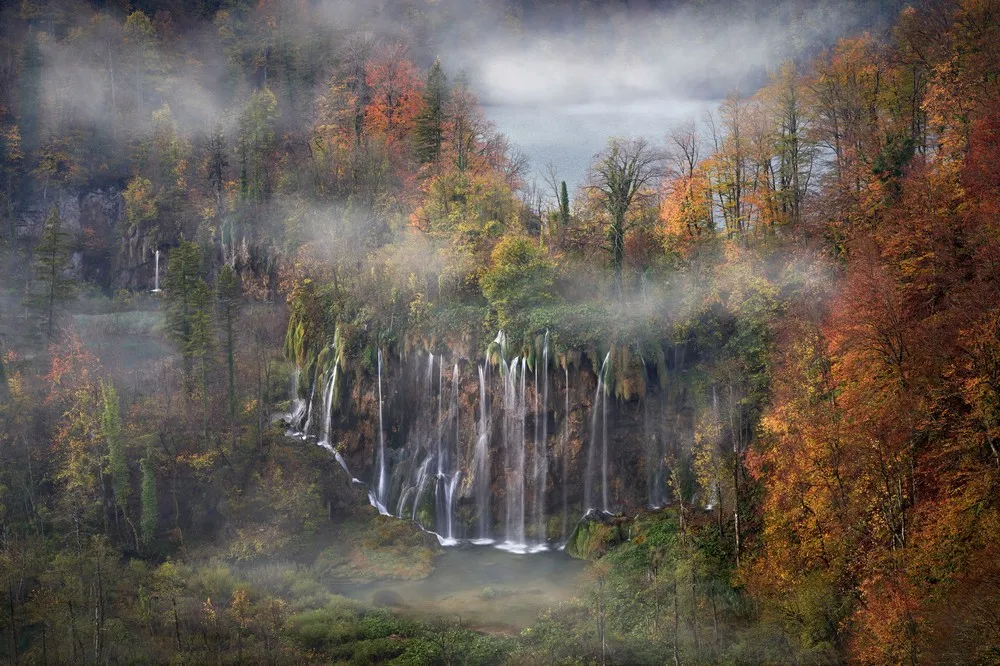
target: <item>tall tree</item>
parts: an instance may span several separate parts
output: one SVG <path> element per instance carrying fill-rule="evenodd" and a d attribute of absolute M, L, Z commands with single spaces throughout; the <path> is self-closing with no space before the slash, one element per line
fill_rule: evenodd
<path fill-rule="evenodd" d="M 622 273 L 626 235 L 628 231 L 628 214 L 637 201 L 654 195 L 656 181 L 661 177 L 662 155 L 644 139 L 623 139 L 615 138 L 610 140 L 607 148 L 599 154 L 592 168 L 592 183 L 590 187 L 599 194 L 602 205 L 611 218 L 608 232 L 614 277 L 615 292 L 619 296 L 623 296 Z"/>
<path fill-rule="evenodd" d="M 45 222 L 41 238 L 35 249 L 35 264 L 34 268 L 35 288 L 31 301 L 42 316 L 48 338 L 52 338 L 59 306 L 73 295 L 75 282 L 65 274 L 70 267 L 70 246 L 69 235 L 62 227 L 62 220 L 57 207 L 53 206 Z"/>
<path fill-rule="evenodd" d="M 562 180 L 560 184 L 559 210 L 560 214 L 561 222 L 564 228 L 568 226 L 570 219 L 570 202 L 567 185 L 566 181 Z"/>
<path fill-rule="evenodd" d="M 436 162 L 440 157 L 444 133 L 445 111 L 448 98 L 447 80 L 441 66 L 440 60 L 435 60 L 427 77 L 423 96 L 424 106 L 417 117 L 415 131 L 416 154 L 419 162 L 423 163 Z"/>
<path fill-rule="evenodd" d="M 271 161 L 275 143 L 274 124 L 277 118 L 277 101 L 273 93 L 267 88 L 254 92 L 239 118 L 236 148 L 238 155 L 240 195 L 243 201 L 254 207 L 267 201 L 270 197 L 273 185 L 273 165 Z"/>
<path fill-rule="evenodd" d="M 235 371 L 234 328 L 240 310 L 242 291 L 236 271 L 230 266 L 226 264 L 218 274 L 216 294 L 219 323 L 223 332 L 226 356 L 228 388 L 227 392 L 232 444 L 235 449 L 236 437 L 236 404 Z"/>
<path fill-rule="evenodd" d="M 122 439 L 122 428 L 118 395 L 113 382 L 102 383 L 101 389 L 103 406 L 101 421 L 101 432 L 107 447 L 107 471 L 111 479 L 116 507 L 123 512 L 126 508 L 129 491 L 129 477 Z"/>
<path fill-rule="evenodd" d="M 168 336 L 179 346 L 184 362 L 184 372 L 189 396 L 193 393 L 193 381 L 194 360 L 205 358 L 209 347 L 210 291 L 203 277 L 202 257 L 201 248 L 194 242 L 187 241 L 182 243 L 170 253 L 167 273 L 164 283 L 166 294 L 166 323 Z"/>

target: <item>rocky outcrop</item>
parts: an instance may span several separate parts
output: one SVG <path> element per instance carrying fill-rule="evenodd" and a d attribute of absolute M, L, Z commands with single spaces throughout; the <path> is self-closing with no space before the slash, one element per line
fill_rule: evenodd
<path fill-rule="evenodd" d="M 41 236 L 45 220 L 52 208 L 57 208 L 65 231 L 71 235 L 73 276 L 109 286 L 115 283 L 111 268 L 114 264 L 113 249 L 124 218 L 124 203 L 119 188 L 109 187 L 84 191 L 62 190 L 49 191 L 44 199 L 35 201 L 23 209 L 17 219 L 15 232 L 18 241 L 28 246 L 33 246 Z"/>

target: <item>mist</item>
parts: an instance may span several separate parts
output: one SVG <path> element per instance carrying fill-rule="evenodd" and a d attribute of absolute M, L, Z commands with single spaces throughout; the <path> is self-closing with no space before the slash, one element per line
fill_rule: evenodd
<path fill-rule="evenodd" d="M 994 183 L 996 104 L 981 87 L 1000 67 L 993 17 L 975 0 L 942 0 L 942 11 L 860 0 L 290 0 L 286 2 L 41 0 L 0 9 L 0 572 L 0 660 L 15 663 L 584 663 L 831 663 L 922 659 L 953 626 L 948 604 L 995 573 L 997 453 L 990 437 L 996 361 Z M 983 507 L 959 526 L 971 547 L 956 549 L 944 520 Z M 928 579 L 927 562 L 949 565 L 944 583 Z M 969 117 L 953 120 L 945 107 L 959 97 Z M 892 584 L 886 603 L 868 592 Z M 960 579 L 981 556 L 983 573 Z"/>

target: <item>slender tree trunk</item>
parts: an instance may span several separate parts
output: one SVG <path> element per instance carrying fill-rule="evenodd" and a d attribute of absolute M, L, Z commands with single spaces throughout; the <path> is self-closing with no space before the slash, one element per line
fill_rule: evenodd
<path fill-rule="evenodd" d="M 11 639 L 12 651 L 12 663 L 17 664 L 19 659 L 18 650 L 18 646 L 19 638 L 17 628 L 15 612 L 15 592 L 12 586 L 8 583 L 8 595 Z"/>
<path fill-rule="evenodd" d="M 692 568 L 691 577 L 691 592 L 692 596 L 691 607 L 691 623 L 694 641 L 695 651 L 695 657 L 698 658 L 701 649 L 698 628 L 697 605 L 698 607 L 697 578 Z"/>
<path fill-rule="evenodd" d="M 679 618 L 677 577 L 674 571 L 673 588 L 673 656 L 674 666 L 680 666 L 679 651 Z"/>
<path fill-rule="evenodd" d="M 181 642 L 181 638 L 179 626 L 179 618 L 176 601 L 176 596 L 171 596 L 173 618 L 174 620 L 175 638 L 178 651 L 180 651 L 182 647 Z"/>
<path fill-rule="evenodd" d="M 614 283 L 615 295 L 621 299 L 623 296 L 623 271 L 625 224 L 624 214 L 616 213 L 612 229 L 612 257 L 614 273 Z"/>
<path fill-rule="evenodd" d="M 228 396 L 231 433 L 231 447 L 235 452 L 236 444 L 236 404 L 234 370 L 234 351 L 232 314 L 227 312 L 226 330 L 227 338 L 227 360 L 228 382 Z"/>

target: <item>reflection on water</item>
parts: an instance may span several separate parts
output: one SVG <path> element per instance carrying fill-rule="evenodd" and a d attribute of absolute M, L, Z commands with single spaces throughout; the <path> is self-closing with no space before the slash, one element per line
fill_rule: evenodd
<path fill-rule="evenodd" d="M 529 555 L 512 554 L 493 547 L 468 546 L 447 549 L 436 561 L 434 572 L 426 579 L 415 581 L 383 581 L 360 585 L 348 584 L 337 592 L 362 602 L 393 605 L 398 611 L 420 614 L 459 616 L 469 627 L 493 631 L 515 632 L 533 623 L 541 611 L 575 596 L 578 590 L 578 577 L 586 565 L 560 552 L 548 552 Z"/>

